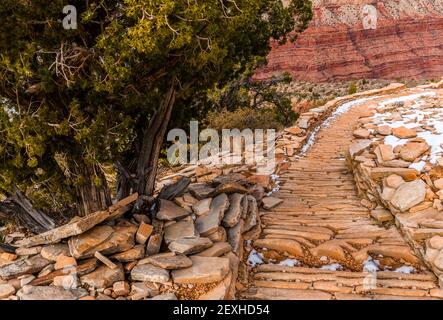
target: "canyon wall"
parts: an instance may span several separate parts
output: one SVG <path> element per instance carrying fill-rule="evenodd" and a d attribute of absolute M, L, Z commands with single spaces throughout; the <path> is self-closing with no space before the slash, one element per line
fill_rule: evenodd
<path fill-rule="evenodd" d="M 257 72 L 257 79 L 264 79 L 284 71 L 291 73 L 294 79 L 315 82 L 348 80 L 355 79 L 431 79 L 443 76 L 443 0 L 387 0 L 381 1 L 359 0 L 313 0 L 314 17 L 308 29 L 300 36 L 296 42 L 283 45 L 273 44 L 273 48 L 269 56 L 269 64 Z M 376 11 L 376 19 L 368 17 L 368 8 Z"/>

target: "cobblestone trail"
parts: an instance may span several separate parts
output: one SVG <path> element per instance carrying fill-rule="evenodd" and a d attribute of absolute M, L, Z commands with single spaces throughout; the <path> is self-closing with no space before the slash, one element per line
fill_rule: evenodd
<path fill-rule="evenodd" d="M 282 204 L 262 216 L 263 229 L 260 239 L 253 242 L 253 248 L 263 255 L 265 263 L 257 266 L 249 273 L 251 287 L 240 296 L 245 299 L 403 299 L 411 298 L 430 299 L 437 296 L 440 291 L 435 277 L 414 254 L 393 223 L 382 225 L 370 216 L 370 212 L 362 203 L 357 193 L 352 174 L 347 167 L 346 152 L 353 139 L 352 133 L 359 118 L 367 114 L 367 101 L 338 116 L 318 132 L 315 142 L 304 156 L 292 162 L 289 169 L 281 178 L 282 187 L 276 196 L 285 200 Z M 295 266 L 278 265 L 278 262 L 289 258 L 296 259 L 299 263 Z M 393 271 L 399 268 L 415 269 L 415 273 L 409 274 Z M 375 273 L 370 272 L 376 265 L 380 271 Z"/>

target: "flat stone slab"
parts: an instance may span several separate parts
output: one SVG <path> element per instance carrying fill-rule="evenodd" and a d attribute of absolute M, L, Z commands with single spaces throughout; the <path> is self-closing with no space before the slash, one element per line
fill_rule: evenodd
<path fill-rule="evenodd" d="M 209 212 L 205 215 L 198 217 L 195 224 L 197 230 L 201 236 L 206 236 L 216 231 L 220 224 L 224 216 L 224 214 L 229 205 L 229 201 L 228 197 L 224 192 L 213 199 Z"/>
<path fill-rule="evenodd" d="M 0 284 L 0 299 L 8 298 L 9 296 L 13 295 L 16 291 L 16 290 L 11 284 L 7 283 L 5 284 Z"/>
<path fill-rule="evenodd" d="M 231 246 L 229 243 L 225 242 L 215 242 L 213 246 L 199 253 L 195 254 L 197 256 L 216 257 L 222 256 L 222 255 L 231 251 Z"/>
<path fill-rule="evenodd" d="M 213 192 L 208 196 L 213 197 L 214 197 L 224 193 L 228 194 L 235 193 L 241 193 L 245 194 L 248 190 L 240 184 L 238 183 L 233 182 L 229 182 L 229 183 L 222 184 L 216 187 Z"/>
<path fill-rule="evenodd" d="M 210 195 L 214 190 L 214 188 L 213 188 L 208 185 L 204 183 L 194 183 L 196 184 L 192 184 L 188 187 L 191 194 L 199 200 L 201 200 L 210 197 Z"/>
<path fill-rule="evenodd" d="M 161 283 L 168 282 L 170 278 L 169 271 L 151 264 L 141 264 L 143 265 L 138 265 L 133 268 L 131 272 L 131 279 L 134 281 L 140 281 L 157 282 Z"/>
<path fill-rule="evenodd" d="M 174 293 L 166 293 L 164 294 L 158 295 L 152 298 L 146 299 L 149 300 L 178 300 Z"/>
<path fill-rule="evenodd" d="M 63 239 L 82 234 L 105 220 L 119 216 L 128 211 L 131 203 L 137 200 L 139 194 L 135 193 L 111 206 L 108 210 L 96 212 L 81 218 L 77 217 L 73 219 L 73 221 L 67 224 L 30 238 L 27 238 L 17 242 L 17 245 L 24 247 L 29 247 L 46 244 L 56 243 Z"/>
<path fill-rule="evenodd" d="M 185 269 L 177 270 L 172 271 L 172 276 L 174 283 L 184 284 L 187 283 L 201 284 L 217 282 L 222 280 L 226 277 L 230 270 L 230 262 L 228 258 L 208 257 L 193 256 L 189 259 L 191 259 L 193 263 L 191 267 Z"/>
<path fill-rule="evenodd" d="M 211 240 L 207 238 L 201 237 L 203 238 L 187 239 L 181 239 L 173 242 L 169 244 L 168 248 L 173 252 L 180 253 L 187 255 L 197 253 L 202 251 L 212 246 L 213 244 Z"/>
<path fill-rule="evenodd" d="M 142 245 L 138 245 L 133 248 L 123 252 L 119 253 L 116 254 L 110 257 L 110 258 L 118 261 L 123 263 L 127 262 L 131 262 L 142 258 L 145 256 L 145 247 Z"/>
<path fill-rule="evenodd" d="M 212 198 L 207 198 L 202 200 L 201 200 L 192 207 L 194 212 L 197 216 L 200 216 L 206 214 L 210 211 L 210 207 L 212 202 Z"/>
<path fill-rule="evenodd" d="M 187 220 L 183 220 L 172 224 L 165 227 L 164 239 L 167 244 L 180 239 L 186 238 L 190 239 L 195 238 L 199 235 L 198 234 L 195 229 L 193 220 L 191 219 Z"/>
<path fill-rule="evenodd" d="M 116 282 L 125 280 L 124 271 L 123 267 L 120 263 L 114 270 L 105 265 L 102 265 L 92 272 L 81 277 L 80 280 L 82 284 L 86 284 L 89 286 L 97 289 L 102 288 L 106 288 L 111 287 Z"/>
<path fill-rule="evenodd" d="M 120 226 L 116 227 L 104 226 L 98 226 L 80 235 L 70 238 L 68 242 L 71 255 L 77 259 L 91 257 L 98 251 L 106 255 L 126 251 L 132 248 L 135 245 L 134 236 L 137 230 L 137 226 L 133 225 L 128 226 Z"/>
<path fill-rule="evenodd" d="M 172 270 L 186 268 L 190 267 L 193 264 L 190 258 L 183 254 L 176 254 L 173 252 L 166 252 L 168 253 L 163 253 L 148 257 L 144 261 L 158 267 L 165 269 Z"/>
<path fill-rule="evenodd" d="M 372 217 L 378 221 L 381 222 L 393 221 L 394 217 L 388 210 L 382 209 L 376 209 L 371 211 L 371 217 Z"/>
<path fill-rule="evenodd" d="M 70 256 L 69 246 L 67 244 L 61 243 L 57 243 L 59 244 L 50 245 L 43 247 L 40 253 L 42 256 L 44 258 L 51 261 L 56 261 L 58 256 L 62 255 L 66 256 Z"/>
<path fill-rule="evenodd" d="M 50 264 L 49 260 L 45 259 L 39 255 L 37 255 L 27 259 L 18 260 L 11 263 L 0 267 L 0 279 L 7 280 L 12 279 L 27 274 L 31 274 L 39 272 L 45 267 Z"/>
<path fill-rule="evenodd" d="M 283 203 L 283 200 L 275 197 L 265 197 L 262 199 L 263 207 L 264 209 L 269 210 L 277 206 L 282 203 Z"/>
<path fill-rule="evenodd" d="M 88 292 L 84 289 L 80 288 L 76 289 L 67 290 L 62 287 L 54 286 L 33 286 L 27 285 L 17 292 L 17 296 L 22 300 L 77 300 L 80 298 L 88 295 Z"/>
<path fill-rule="evenodd" d="M 160 198 L 159 205 L 159 210 L 156 215 L 156 218 L 163 221 L 170 221 L 183 218 L 189 215 L 191 213 L 190 212 L 179 206 L 172 201 L 161 199 Z"/>
<path fill-rule="evenodd" d="M 245 198 L 244 194 L 237 193 L 233 193 L 229 198 L 230 205 L 223 218 L 223 225 L 227 227 L 232 227 L 236 225 L 240 219 L 243 213 L 243 209 L 246 205 L 246 210 L 247 208 L 247 202 L 242 200 L 246 199 Z M 243 203 L 246 202 L 244 206 Z"/>

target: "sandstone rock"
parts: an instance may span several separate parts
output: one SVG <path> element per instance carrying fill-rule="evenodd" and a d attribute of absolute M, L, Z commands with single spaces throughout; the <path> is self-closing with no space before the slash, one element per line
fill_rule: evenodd
<path fill-rule="evenodd" d="M 426 184 L 420 179 L 411 182 L 407 182 L 401 185 L 396 191 L 391 201 L 392 205 L 398 209 L 403 212 L 424 201 L 426 193 Z"/>
<path fill-rule="evenodd" d="M 192 184 L 189 186 L 189 190 L 193 196 L 197 198 L 199 200 L 201 200 L 209 197 L 210 195 L 214 190 L 215 189 L 211 187 L 205 183 L 195 183 L 197 184 Z"/>
<path fill-rule="evenodd" d="M 195 226 L 200 235 L 205 236 L 215 231 L 219 226 L 224 216 L 224 211 L 228 208 L 229 204 L 229 200 L 226 194 L 222 193 L 213 199 L 210 210 L 206 215 L 201 216 L 197 218 Z"/>
<path fill-rule="evenodd" d="M 243 194 L 237 193 L 233 193 L 229 198 L 230 205 L 223 218 L 223 225 L 227 227 L 231 227 L 237 224 L 243 212 L 242 204 L 245 196 Z"/>
<path fill-rule="evenodd" d="M 353 134 L 356 138 L 367 139 L 370 137 L 370 132 L 368 130 L 364 129 L 358 129 L 354 131 Z"/>
<path fill-rule="evenodd" d="M 188 239 L 197 238 L 198 234 L 195 229 L 193 221 L 190 219 L 186 220 L 183 220 L 172 224 L 165 227 L 165 232 L 164 237 L 166 244 L 170 243 L 177 240 L 186 238 Z"/>
<path fill-rule="evenodd" d="M 75 258 L 62 255 L 60 255 L 56 258 L 56 262 L 54 268 L 55 270 L 59 270 L 67 268 L 71 268 L 77 266 L 77 262 Z"/>
<path fill-rule="evenodd" d="M 152 233 L 153 229 L 153 226 L 149 224 L 143 222 L 140 224 L 135 237 L 137 243 L 140 244 L 145 244 L 148 239 Z"/>
<path fill-rule="evenodd" d="M 419 174 L 417 170 L 413 169 L 405 168 L 385 168 L 380 167 L 372 169 L 371 170 L 370 175 L 371 179 L 375 180 L 379 180 L 385 177 L 387 177 L 393 174 L 395 174 L 401 176 L 404 180 L 408 181 L 412 181 L 416 179 L 417 179 L 418 175 Z"/>
<path fill-rule="evenodd" d="M 110 269 L 115 269 L 119 267 L 115 264 L 109 259 L 98 251 L 96 251 L 94 255 L 95 259 L 96 258 Z"/>
<path fill-rule="evenodd" d="M 361 140 L 357 142 L 352 144 L 349 149 L 349 151 L 351 158 L 355 158 L 354 157 L 359 155 L 364 150 L 371 145 L 372 141 L 370 140 Z"/>
<path fill-rule="evenodd" d="M 201 200 L 192 207 L 193 210 L 196 215 L 199 216 L 207 214 L 209 212 L 212 201 L 212 198 L 209 198 Z"/>
<path fill-rule="evenodd" d="M 125 281 L 118 281 L 113 284 L 113 292 L 118 296 L 126 296 L 128 295 L 130 291 L 130 287 L 128 283 Z"/>
<path fill-rule="evenodd" d="M 173 252 L 180 253 L 187 255 L 197 253 L 202 251 L 210 247 L 212 247 L 213 244 L 211 240 L 207 238 L 196 238 L 194 239 L 181 239 L 173 242 L 169 244 L 168 248 Z"/>
<path fill-rule="evenodd" d="M 391 174 L 393 175 L 388 176 L 385 181 L 387 186 L 391 188 L 397 189 L 399 186 L 405 182 L 401 176 L 395 174 Z"/>
<path fill-rule="evenodd" d="M 12 285 L 7 283 L 8 284 L 0 284 L 0 299 L 3 299 L 8 297 L 14 294 L 15 294 L 16 290 Z"/>
<path fill-rule="evenodd" d="M 240 184 L 235 182 L 232 182 L 223 184 L 217 186 L 213 192 L 211 192 L 210 197 L 215 197 L 221 194 L 241 193 L 243 193 L 241 194 L 247 193 L 248 190 Z"/>
<path fill-rule="evenodd" d="M 94 271 L 81 277 L 80 280 L 82 284 L 86 284 L 89 286 L 97 289 L 102 288 L 107 288 L 112 286 L 115 282 L 120 281 L 124 281 L 125 279 L 123 267 L 120 263 L 117 268 L 111 269 L 105 265 L 100 266 Z"/>
<path fill-rule="evenodd" d="M 88 293 L 84 288 L 76 289 L 66 290 L 62 287 L 52 286 L 24 286 L 16 295 L 22 300 L 77 300 L 80 298 L 88 295 Z"/>
<path fill-rule="evenodd" d="M 439 250 L 443 249 L 443 237 L 441 236 L 433 236 L 433 237 L 429 239 L 429 244 L 431 248 Z"/>
<path fill-rule="evenodd" d="M 38 254 L 41 252 L 42 248 L 41 246 L 35 246 L 37 247 L 32 247 L 28 248 L 24 247 L 20 247 L 16 249 L 15 254 L 19 256 L 34 255 Z"/>
<path fill-rule="evenodd" d="M 62 287 L 65 289 L 75 289 L 77 288 L 79 284 L 79 280 L 76 274 L 69 274 L 67 275 L 63 275 L 54 277 L 53 281 L 53 285 L 58 287 Z"/>
<path fill-rule="evenodd" d="M 242 234 L 244 230 L 244 220 L 240 220 L 237 224 L 237 225 L 233 227 L 228 229 L 228 241 L 232 248 L 232 251 L 237 254 L 241 254 L 240 253 L 242 249 L 242 242 L 243 242 L 242 238 Z"/>
<path fill-rule="evenodd" d="M 208 235 L 207 236 L 211 241 L 215 243 L 218 242 L 226 242 L 227 240 L 227 234 L 226 229 L 220 226 L 215 230 L 215 231 Z"/>
<path fill-rule="evenodd" d="M 377 131 L 378 134 L 383 135 L 385 136 L 390 135 L 392 134 L 392 130 L 390 126 L 386 125 L 380 125 L 382 126 L 378 126 Z"/>
<path fill-rule="evenodd" d="M 383 190 L 382 195 L 381 193 L 381 198 L 386 201 L 390 201 L 394 196 L 396 191 L 396 189 L 388 187 L 384 187 Z"/>
<path fill-rule="evenodd" d="M 385 222 L 392 221 L 394 218 L 392 214 L 388 210 L 382 209 L 376 209 L 371 211 L 371 216 L 376 220 L 380 222 Z"/>
<path fill-rule="evenodd" d="M 153 265 L 161 268 L 170 270 L 186 268 L 190 267 L 192 265 L 192 261 L 188 257 L 183 254 L 176 254 L 173 252 L 167 252 L 163 253 L 148 257 L 148 258 L 144 259 L 146 263 L 149 263 Z"/>
<path fill-rule="evenodd" d="M 436 257 L 433 263 L 434 263 L 434 264 L 438 269 L 443 271 L 443 250 L 440 250 L 439 254 Z"/>
<path fill-rule="evenodd" d="M 441 190 L 442 188 L 443 190 L 443 178 L 442 178 L 435 180 L 433 183 L 436 188 Z"/>
<path fill-rule="evenodd" d="M 410 129 L 403 126 L 399 126 L 401 127 L 393 128 L 392 130 L 392 134 L 396 137 L 402 139 L 404 139 L 413 138 L 417 136 L 416 130 L 412 128 Z"/>
<path fill-rule="evenodd" d="M 1 252 L 0 255 L 0 259 L 7 261 L 13 261 L 17 259 L 17 255 L 15 254 L 10 253 L 6 252 Z"/>
<path fill-rule="evenodd" d="M 181 207 L 177 205 L 173 202 L 168 200 L 160 199 L 159 204 L 159 210 L 156 215 L 156 218 L 160 220 L 166 221 L 170 221 L 183 218 L 189 215 L 191 213 L 190 212 Z"/>
<path fill-rule="evenodd" d="M 197 256 L 216 257 L 222 256 L 224 254 L 230 251 L 231 251 L 231 247 L 229 243 L 225 242 L 215 242 L 213 246 L 199 253 L 195 254 Z"/>
<path fill-rule="evenodd" d="M 375 148 L 374 153 L 375 153 L 377 157 L 377 161 L 380 163 L 382 163 L 386 161 L 390 161 L 395 159 L 395 155 L 394 155 L 392 146 L 383 144 L 380 144 Z"/>
<path fill-rule="evenodd" d="M 396 159 L 394 160 L 386 161 L 382 163 L 380 163 L 380 166 L 394 168 L 408 168 L 411 164 L 411 162 L 405 161 L 400 159 Z"/>
<path fill-rule="evenodd" d="M 258 239 L 253 242 L 253 245 L 255 248 L 275 250 L 281 252 L 286 252 L 294 256 L 303 256 L 303 251 L 302 247 L 299 242 L 294 240 L 284 239 Z"/>
<path fill-rule="evenodd" d="M 143 265 L 138 265 L 132 269 L 131 274 L 131 279 L 134 281 L 142 281 L 157 282 L 161 283 L 168 282 L 170 278 L 169 272 L 167 270 L 155 266 L 150 264 L 141 264 Z"/>
<path fill-rule="evenodd" d="M 30 247 L 39 245 L 56 243 L 63 239 L 81 234 L 89 230 L 98 224 L 108 219 L 117 217 L 125 213 L 131 208 L 128 206 L 138 198 L 138 194 L 136 193 L 122 200 L 111 206 L 108 210 L 96 212 L 71 222 L 58 228 L 53 229 L 49 231 L 21 241 L 17 242 L 17 245 L 25 247 Z"/>
<path fill-rule="evenodd" d="M 163 234 L 161 233 L 156 233 L 149 238 L 148 243 L 146 247 L 146 255 L 151 255 L 159 253 L 163 239 Z"/>
<path fill-rule="evenodd" d="M 68 245 L 63 243 L 57 243 L 59 244 L 50 245 L 43 247 L 40 253 L 42 256 L 44 258 L 51 261 L 56 261 L 58 256 L 62 255 L 65 256 L 70 256 L 70 253 Z"/>
<path fill-rule="evenodd" d="M 154 286 L 150 285 L 152 283 L 146 282 L 136 282 L 131 284 L 131 290 L 130 294 L 132 300 L 139 300 L 158 295 L 158 289 L 154 288 Z"/>
<path fill-rule="evenodd" d="M 429 149 L 429 145 L 427 143 L 423 142 L 422 143 L 418 142 L 409 142 L 402 146 L 400 152 L 400 157 L 404 160 L 409 161 L 413 161 L 416 159 Z"/>
<path fill-rule="evenodd" d="M 277 206 L 282 203 L 283 203 L 283 200 L 275 197 L 266 197 L 262 199 L 263 207 L 264 209 L 269 210 Z"/>
<path fill-rule="evenodd" d="M 192 266 L 186 269 L 176 270 L 172 271 L 172 276 L 174 283 L 182 284 L 187 283 L 193 283 L 197 284 L 202 283 L 210 283 L 220 281 L 227 275 L 230 269 L 229 259 L 225 258 L 213 257 L 207 257 L 191 256 Z"/>
<path fill-rule="evenodd" d="M 70 238 L 68 242 L 71 255 L 77 259 L 82 258 L 92 257 L 96 251 L 100 251 L 103 254 L 111 254 L 126 251 L 130 249 L 134 246 L 134 237 L 137 227 L 133 225 L 128 226 L 118 226 L 114 228 L 107 226 L 98 226 L 80 235 Z"/>
<path fill-rule="evenodd" d="M 111 256 L 111 258 L 118 261 L 123 263 L 128 262 L 134 261 L 143 258 L 145 255 L 145 249 L 143 245 L 138 245 L 133 248 L 123 252 L 115 254 L 116 255 Z"/>
<path fill-rule="evenodd" d="M 6 280 L 14 278 L 27 274 L 31 274 L 39 272 L 51 262 L 43 258 L 39 254 L 28 259 L 23 259 L 15 261 L 12 263 L 0 267 L 0 278 Z"/>

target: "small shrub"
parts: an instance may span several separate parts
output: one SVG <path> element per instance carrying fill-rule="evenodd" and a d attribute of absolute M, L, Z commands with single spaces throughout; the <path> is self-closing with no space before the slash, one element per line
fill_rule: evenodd
<path fill-rule="evenodd" d="M 358 89 L 357 84 L 354 82 L 352 82 L 349 87 L 348 92 L 351 95 L 357 93 Z"/>

